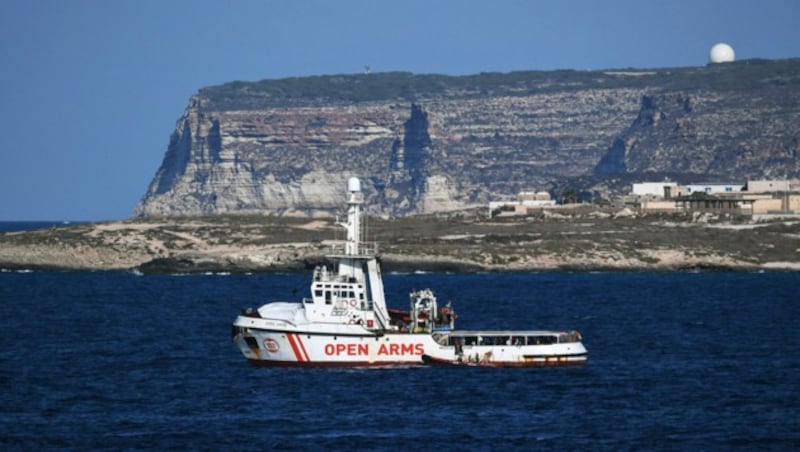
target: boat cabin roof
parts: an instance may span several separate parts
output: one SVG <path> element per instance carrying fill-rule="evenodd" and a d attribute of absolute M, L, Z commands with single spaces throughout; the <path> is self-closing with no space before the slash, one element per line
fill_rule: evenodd
<path fill-rule="evenodd" d="M 557 337 L 569 333 L 565 331 L 554 331 L 532 330 L 463 330 L 462 330 L 448 332 L 449 336 L 455 337 L 476 336 L 488 337 L 523 336 L 553 336 Z"/>

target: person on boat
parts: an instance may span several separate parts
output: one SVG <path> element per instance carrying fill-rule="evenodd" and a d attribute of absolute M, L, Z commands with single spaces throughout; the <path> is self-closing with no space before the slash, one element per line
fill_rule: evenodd
<path fill-rule="evenodd" d="M 463 357 L 463 339 L 459 337 L 455 339 L 454 344 L 455 349 L 455 353 L 459 358 Z"/>

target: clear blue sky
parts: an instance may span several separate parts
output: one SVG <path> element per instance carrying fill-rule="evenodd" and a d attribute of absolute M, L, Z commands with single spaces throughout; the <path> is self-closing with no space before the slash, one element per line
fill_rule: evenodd
<path fill-rule="evenodd" d="M 374 72 L 396 70 L 457 75 L 488 71 L 670 67 L 705 65 L 710 47 L 720 40 L 734 46 L 737 58 L 800 58 L 800 0 L 545 1 L 383 0 L 280 1 L 160 0 L 2 0 L 0 10 L 0 220 L 107 220 L 128 218 L 160 165 L 171 133 L 190 96 L 202 87 L 234 80 L 248 80 L 337 73 L 358 73 L 368 64 Z"/>

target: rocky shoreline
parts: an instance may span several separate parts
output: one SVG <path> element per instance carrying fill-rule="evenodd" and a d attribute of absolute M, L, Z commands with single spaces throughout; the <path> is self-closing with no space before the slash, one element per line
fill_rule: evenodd
<path fill-rule="evenodd" d="M 518 271 L 674 271 L 704 269 L 745 271 L 764 270 L 800 271 L 800 220 L 753 221 L 743 218 L 674 214 L 641 214 L 626 210 L 587 209 L 541 212 L 528 216 L 487 219 L 478 210 L 386 220 L 369 218 L 367 236 L 378 243 L 384 271 L 487 272 Z M 324 261 L 336 239 L 343 239 L 343 231 L 333 220 L 250 215 L 220 216 L 117 221 L 0 234 L 0 270 L 40 269 L 76 271 L 133 270 L 148 273 L 265 272 L 304 271 Z"/>

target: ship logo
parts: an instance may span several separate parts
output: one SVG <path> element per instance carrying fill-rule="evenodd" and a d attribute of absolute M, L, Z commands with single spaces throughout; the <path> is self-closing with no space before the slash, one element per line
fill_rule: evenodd
<path fill-rule="evenodd" d="M 271 338 L 268 338 L 263 341 L 264 345 L 264 346 L 269 353 L 277 353 L 280 349 L 278 342 Z"/>

